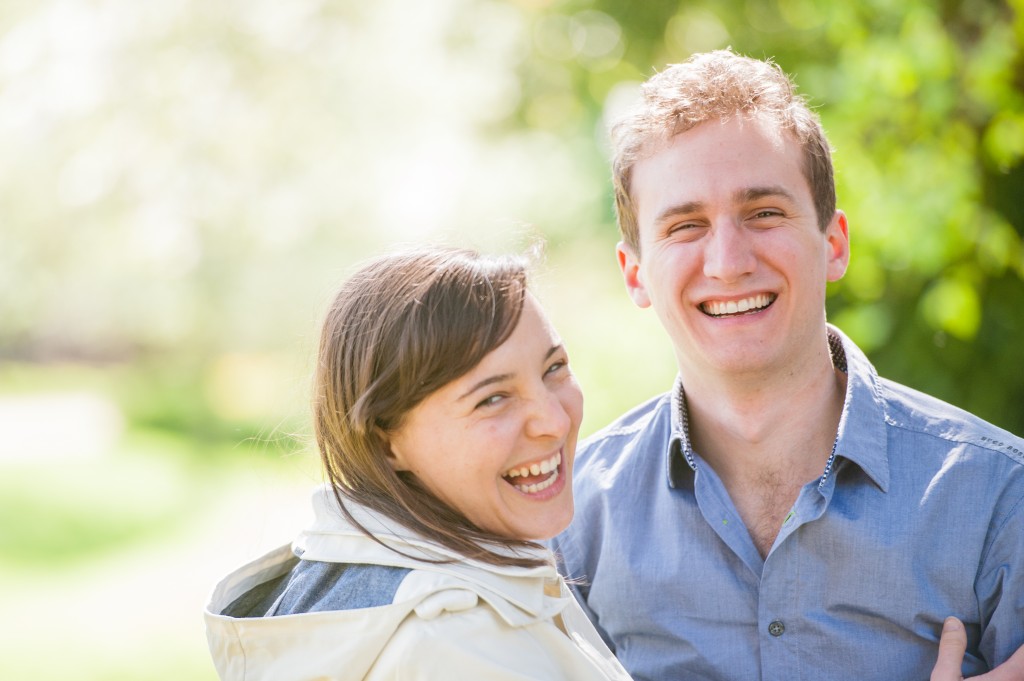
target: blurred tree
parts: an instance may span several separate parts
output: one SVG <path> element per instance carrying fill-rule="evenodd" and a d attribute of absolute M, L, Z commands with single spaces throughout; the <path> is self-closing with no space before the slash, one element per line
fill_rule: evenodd
<path fill-rule="evenodd" d="M 600 183 L 590 184 L 572 144 L 543 129 L 498 129 L 519 101 L 513 67 L 525 52 L 525 24 L 515 5 L 469 0 L 338 2 L 257 0 L 208 3 L 201 0 L 108 1 L 48 0 L 35 3 L 7 3 L 0 10 L 0 288 L 0 363 L 91 362 L 128 364 L 137 378 L 121 385 L 130 418 L 194 433 L 213 430 L 219 415 L 240 419 L 240 405 L 266 405 L 270 400 L 253 399 L 253 375 L 294 375 L 292 355 L 309 353 L 329 291 L 357 261 L 398 242 L 431 238 L 503 249 L 521 237 L 521 222 L 570 226 L 600 201 Z M 290 382 L 268 390 L 273 398 L 292 397 L 289 412 L 301 411 L 306 399 Z M 266 425 L 273 417 L 257 409 L 249 417 Z M 530 168 L 543 154 L 544 175 Z"/>
<path fill-rule="evenodd" d="M 866 348 L 882 373 L 954 402 L 1017 432 L 1024 432 L 1024 376 L 1013 370 L 1024 356 L 1024 249 L 1024 164 L 1024 0 L 719 0 L 620 2 L 609 0 L 434 0 L 430 3 L 330 1 L 71 0 L 7 3 L 0 12 L 0 303 L 0 362 L 81 359 L 132 362 L 139 375 L 125 390 L 142 417 L 164 426 L 240 418 L 240 405 L 254 405 L 251 417 L 265 423 L 269 402 L 252 391 L 292 372 L 297 347 L 308 354 L 326 294 L 355 261 L 394 242 L 443 237 L 494 249 L 516 244 L 526 222 L 550 240 L 549 303 L 561 312 L 566 338 L 584 360 L 592 427 L 672 379 L 658 333 L 624 335 L 626 307 L 611 255 L 614 233 L 605 128 L 647 75 L 696 51 L 732 46 L 739 53 L 776 59 L 818 108 L 836 151 L 840 204 L 850 215 L 854 256 L 847 278 L 830 288 L 830 317 Z M 301 401 L 301 391 L 285 386 L 291 402 Z M 644 358 L 621 373 L 623 358 Z"/>
<path fill-rule="evenodd" d="M 847 277 L 830 288 L 830 318 L 862 344 L 883 374 L 948 400 L 1018 433 L 1024 432 L 1024 373 L 1016 371 L 1024 357 L 1024 270 L 1024 160 L 1024 2 L 977 0 L 874 0 L 836 4 L 827 0 L 752 0 L 616 2 L 610 0 L 520 1 L 533 12 L 533 55 L 520 66 L 524 92 L 519 120 L 536 124 L 532 111 L 555 96 L 575 103 L 561 112 L 559 128 L 586 131 L 602 125 L 602 115 L 618 106 L 625 86 L 695 52 L 731 46 L 736 52 L 779 62 L 818 110 L 835 149 L 840 206 L 850 217 L 854 257 Z M 614 33 L 619 44 L 603 50 L 608 59 L 595 59 L 586 51 L 591 43 Z M 549 73 L 563 73 L 560 91 L 552 92 Z M 599 229 L 612 230 L 610 213 Z"/>

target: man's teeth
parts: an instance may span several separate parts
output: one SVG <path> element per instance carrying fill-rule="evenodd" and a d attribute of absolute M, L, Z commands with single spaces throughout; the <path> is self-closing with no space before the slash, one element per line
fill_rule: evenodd
<path fill-rule="evenodd" d="M 560 451 L 553 456 L 546 460 L 526 466 L 512 469 L 507 472 L 504 477 L 511 480 L 517 477 L 523 477 L 534 476 L 551 473 L 549 477 L 539 482 L 531 484 L 512 484 L 520 491 L 531 494 L 539 492 L 551 486 L 559 478 L 559 466 L 562 459 Z"/>
<path fill-rule="evenodd" d="M 773 301 L 774 296 L 767 294 L 760 294 L 752 297 L 734 301 L 710 301 L 702 304 L 702 309 L 708 314 L 715 316 L 721 316 L 744 313 L 753 310 L 758 310 L 766 307 Z"/>

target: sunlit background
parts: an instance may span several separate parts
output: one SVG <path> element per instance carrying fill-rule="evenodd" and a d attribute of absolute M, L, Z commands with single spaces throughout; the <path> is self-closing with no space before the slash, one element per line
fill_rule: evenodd
<path fill-rule="evenodd" d="M 308 443 L 307 382 L 319 319 L 333 289 L 359 261 L 396 245 L 430 239 L 504 252 L 546 239 L 548 256 L 534 283 L 567 343 L 587 395 L 586 434 L 673 381 L 672 356 L 653 315 L 632 308 L 618 278 L 605 137 L 606 122 L 632 100 L 639 80 L 695 51 L 724 47 L 780 62 L 818 109 L 835 147 L 841 207 L 850 215 L 854 257 L 848 276 L 830 290 L 830 317 L 863 345 L 883 373 L 954 402 L 1018 433 L 1024 432 L 1024 206 L 1024 3 L 1020 0 L 725 0 L 698 2 L 579 0 L 373 0 L 10 0 L 0 6 L 0 654 L 0 680 L 213 681 L 200 613 L 212 583 L 233 566 L 290 539 L 306 519 L 306 492 L 321 479 Z"/>

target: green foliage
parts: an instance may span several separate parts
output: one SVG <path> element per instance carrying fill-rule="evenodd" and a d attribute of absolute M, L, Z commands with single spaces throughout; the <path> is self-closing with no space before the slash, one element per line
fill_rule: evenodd
<path fill-rule="evenodd" d="M 1021 0 L 865 0 L 854 4 L 819 0 L 648 0 L 438 0 L 432 3 L 248 3 L 185 2 L 20 3 L 0 13 L 6 32 L 0 44 L 0 140 L 8 151 L 0 161 L 0 184 L 5 211 L 0 286 L 15 294 L 0 298 L 0 358 L 34 362 L 82 359 L 139 366 L 154 373 L 146 385 L 126 381 L 119 393 L 130 419 L 202 437 L 247 436 L 301 421 L 306 396 L 293 385 L 288 403 L 235 409 L 252 391 L 223 389 L 224 357 L 310 356 L 326 293 L 359 259 L 399 242 L 432 238 L 500 250 L 518 244 L 525 223 L 548 238 L 552 262 L 563 263 L 582 250 L 610 253 L 615 240 L 604 135 L 608 119 L 650 73 L 695 51 L 726 47 L 779 62 L 818 109 L 834 146 L 841 206 L 850 217 L 854 256 L 848 277 L 830 288 L 830 316 L 849 330 L 888 374 L 1022 432 L 1024 416 L 991 405 L 1011 403 L 1024 384 L 1011 363 L 1020 331 L 1024 298 L 1024 203 L 1024 74 Z M 592 389 L 593 413 L 613 413 L 630 405 L 620 398 L 664 383 L 662 362 L 632 362 L 629 374 L 608 371 L 610 357 L 629 365 L 631 348 L 615 333 L 583 338 L 577 367 Z M 611 256 L 592 260 L 604 297 L 566 320 L 595 329 L 622 303 Z M 571 301 L 576 278 L 566 270 L 549 299 Z"/>
<path fill-rule="evenodd" d="M 125 435 L 110 420 L 78 456 L 56 450 L 39 459 L 5 427 L 0 457 L 0 577 L 7 576 L 48 635 L 7 630 L 16 652 L 0 661 L 0 678 L 213 679 L 197 621 L 200 595 L 185 597 L 179 621 L 196 624 L 194 641 L 120 621 L 117 637 L 71 624 L 56 631 L 45 599 L 68 593 L 88 568 L 201 526 L 230 473 L 267 466 L 257 477 L 278 483 L 282 458 L 303 445 L 316 326 L 333 288 L 357 261 L 398 243 L 430 239 L 500 250 L 520 247 L 531 232 L 547 237 L 550 268 L 536 281 L 586 390 L 585 435 L 672 382 L 672 352 L 652 313 L 632 308 L 617 273 L 605 127 L 646 76 L 696 51 L 723 48 L 778 61 L 820 113 L 834 147 L 840 205 L 850 217 L 853 257 L 847 276 L 829 288 L 829 317 L 865 347 L 881 373 L 964 407 L 1017 433 L 1024 433 L 1024 219 L 1024 0 L 457 0 L 353 2 L 151 0 L 7 2 L 0 14 L 0 278 L 0 398 L 88 390 L 115 404 Z M 39 440 L 57 434 L 50 448 L 82 442 L 91 426 L 47 414 Z M 173 575 L 210 559 L 166 550 L 157 557 Z M 51 656 L 55 636 L 67 654 Z"/>
<path fill-rule="evenodd" d="M 838 3 L 816 0 L 622 3 L 598 0 L 557 2 L 538 11 L 534 21 L 549 42 L 553 15 L 571 38 L 583 32 L 595 9 L 620 28 L 622 60 L 612 65 L 591 63 L 579 53 L 538 50 L 524 66 L 531 73 L 556 69 L 573 75 L 564 82 L 583 106 L 575 115 L 578 127 L 592 127 L 627 78 L 638 81 L 670 62 L 682 60 L 694 51 L 728 47 L 754 57 L 772 57 L 789 73 L 819 112 L 834 147 L 840 205 L 850 217 L 853 258 L 847 278 L 830 288 L 830 317 L 862 344 L 884 374 L 939 396 L 1019 433 L 1024 431 L 1024 413 L 1016 407 L 1024 387 L 1024 374 L 1006 369 L 1019 365 L 1019 338 L 1024 329 L 1024 257 L 1021 241 L 1024 227 L 1024 68 L 1022 3 L 969 0 Z M 529 90 L 533 79 L 526 78 L 523 110 L 546 92 Z"/>

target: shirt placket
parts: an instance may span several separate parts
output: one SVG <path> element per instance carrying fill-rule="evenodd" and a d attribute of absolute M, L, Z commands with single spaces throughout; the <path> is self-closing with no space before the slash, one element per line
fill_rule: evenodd
<path fill-rule="evenodd" d="M 765 681 L 802 679 L 801 656 L 802 641 L 809 635 L 803 615 L 807 610 L 800 597 L 808 590 L 802 574 L 801 527 L 817 520 L 825 513 L 834 489 L 834 482 L 826 475 L 821 480 L 805 485 L 782 525 L 774 546 L 765 560 L 759 585 L 758 602 L 758 633 L 761 668 L 761 679 Z M 806 578 L 815 579 L 812 573 Z"/>

